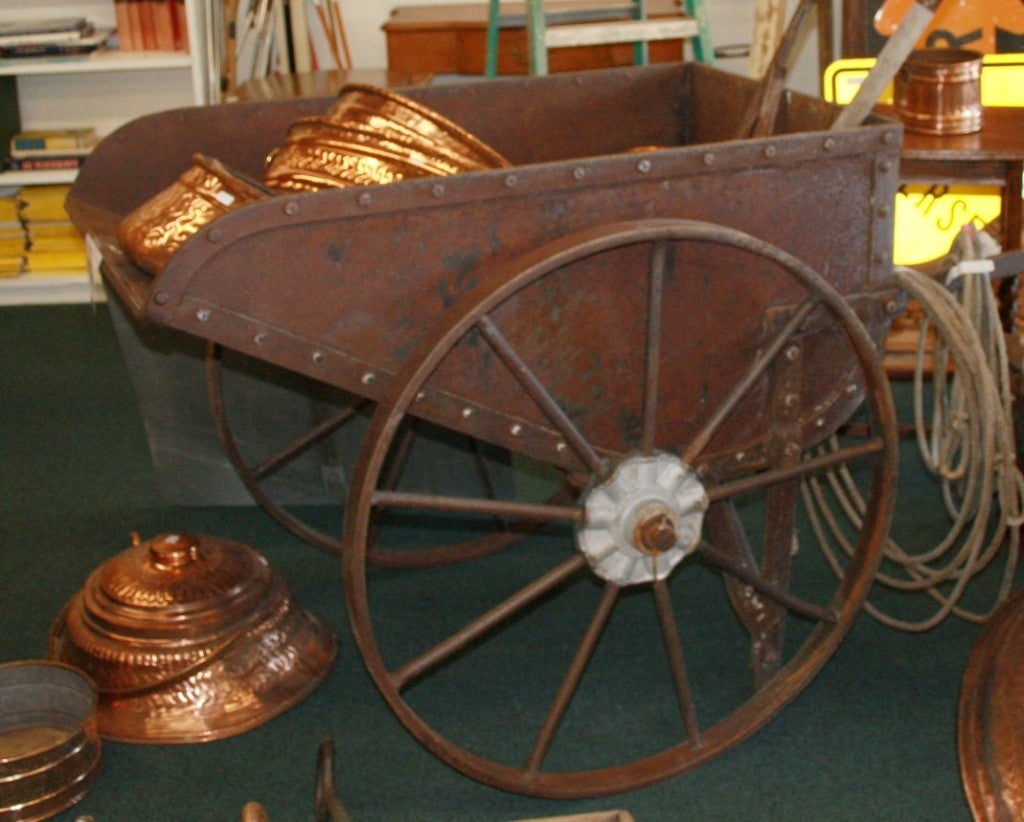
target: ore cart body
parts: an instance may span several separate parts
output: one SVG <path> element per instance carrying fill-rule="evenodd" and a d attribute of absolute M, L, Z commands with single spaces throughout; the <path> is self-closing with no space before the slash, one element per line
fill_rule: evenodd
<path fill-rule="evenodd" d="M 182 331 L 375 402 L 347 500 L 342 548 L 346 595 L 355 636 L 369 670 L 399 719 L 429 750 L 468 775 L 506 790 L 565 797 L 612 793 L 648 784 L 699 764 L 751 735 L 809 682 L 848 630 L 870 585 L 888 524 L 896 468 L 894 411 L 877 350 L 898 300 L 890 263 L 900 126 L 880 119 L 849 130 L 830 130 L 833 108 L 797 94 L 785 97 L 771 137 L 733 140 L 754 87 L 749 81 L 701 65 L 681 64 L 417 88 L 407 92 L 499 149 L 514 167 L 481 173 L 271 198 L 224 215 L 186 243 L 155 282 L 133 266 L 115 240 L 118 220 L 177 176 L 200 151 L 254 176 L 294 119 L 325 110 L 330 100 L 293 100 L 180 110 L 141 118 L 108 137 L 85 166 L 68 203 L 74 218 L 103 252 L 103 273 L 135 319 Z M 559 480 L 550 499 L 410 489 L 388 477 L 411 417 L 495 446 Z M 823 493 L 820 472 L 837 466 L 862 489 L 863 515 L 846 568 L 825 569 L 799 505 L 800 493 Z M 467 522 L 452 544 L 424 548 L 387 527 L 411 515 Z M 506 594 L 481 602 L 473 586 L 476 564 L 494 563 L 508 579 Z M 480 712 L 480 725 L 466 735 L 464 714 Z"/>

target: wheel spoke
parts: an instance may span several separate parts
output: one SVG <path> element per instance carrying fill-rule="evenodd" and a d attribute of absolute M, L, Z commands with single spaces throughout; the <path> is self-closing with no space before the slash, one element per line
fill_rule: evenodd
<path fill-rule="evenodd" d="M 381 486 L 386 488 L 393 489 L 397 486 L 402 473 L 406 465 L 414 437 L 413 430 L 413 423 L 407 419 L 401 426 L 396 438 L 397 444 L 382 472 Z"/>
<path fill-rule="evenodd" d="M 333 433 L 363 408 L 369 404 L 368 400 L 357 398 L 333 415 L 291 441 L 255 466 L 248 466 L 237 446 L 234 436 L 228 426 L 222 386 L 224 370 L 219 347 L 211 343 L 207 348 L 205 378 L 212 415 L 222 444 L 236 466 L 248 472 L 254 480 L 258 481 L 300 456 L 308 449 Z"/>
<path fill-rule="evenodd" d="M 760 356 L 755 359 L 745 375 L 732 390 L 718 409 L 711 417 L 700 432 L 695 436 L 682 456 L 683 462 L 693 465 L 719 427 L 739 403 L 798 329 L 805 319 L 819 303 L 818 298 L 808 298 L 798 308 L 793 315 Z"/>
<path fill-rule="evenodd" d="M 496 553 L 528 536 L 549 520 L 524 519 L 507 525 L 506 520 L 495 518 L 502 526 L 500 531 L 466 541 L 421 549 L 401 550 L 367 548 L 367 561 L 382 567 L 414 569 L 437 567 L 478 559 Z M 574 499 L 568 487 L 564 487 L 549 498 L 545 504 L 548 508 L 565 507 L 556 505 L 558 501 Z"/>
<path fill-rule="evenodd" d="M 484 493 L 488 499 L 496 499 L 497 495 L 493 481 L 487 467 L 485 457 L 481 449 L 481 444 L 479 440 L 466 436 L 465 440 L 467 448 L 471 452 L 475 468 Z M 510 528 L 508 522 L 498 517 L 497 524 L 504 532 Z"/>
<path fill-rule="evenodd" d="M 332 434 L 355 415 L 369 401 L 362 401 L 351 404 L 296 438 L 252 468 L 251 472 L 256 479 L 262 479 L 298 457 L 310 448 Z"/>
<path fill-rule="evenodd" d="M 527 763 L 526 770 L 532 773 L 538 771 L 549 749 L 558 726 L 580 681 L 613 608 L 620 590 L 619 586 L 612 583 L 608 583 L 561 685 L 555 699 L 550 708 Z"/>
<path fill-rule="evenodd" d="M 583 514 L 579 507 L 449 496 L 433 494 L 379 490 L 373 493 L 372 503 L 375 508 L 392 507 L 450 512 L 484 514 L 500 518 L 504 517 L 542 522 L 555 522 L 559 521 L 577 523 L 582 521 Z"/>
<path fill-rule="evenodd" d="M 591 472 L 599 476 L 604 476 L 605 469 L 598 454 L 525 362 L 514 349 L 502 333 L 488 316 L 482 316 L 478 323 L 478 328 L 509 368 L 528 394 L 560 432 L 568 446 L 572 449 Z"/>
<path fill-rule="evenodd" d="M 759 593 L 797 614 L 820 622 L 833 623 L 837 622 L 837 616 L 833 609 L 820 606 L 802 599 L 765 580 L 758 572 L 703 540 L 698 549 L 699 554 L 721 570 L 739 579 Z"/>
<path fill-rule="evenodd" d="M 651 256 L 648 304 L 647 338 L 646 353 L 641 450 L 643 454 L 649 454 L 653 451 L 657 430 L 657 422 L 661 340 L 662 332 L 662 302 L 664 278 L 669 252 L 667 242 L 663 240 L 656 243 Z"/>
<path fill-rule="evenodd" d="M 388 675 L 391 686 L 400 691 L 412 681 L 453 656 L 473 641 L 504 621 L 510 619 L 585 566 L 586 561 L 582 554 L 575 554 L 567 560 L 521 589 L 514 594 L 443 641 Z"/>
<path fill-rule="evenodd" d="M 671 671 L 675 685 L 677 699 L 688 737 L 694 745 L 700 745 L 700 730 L 685 665 L 681 639 L 665 579 L 656 579 L 653 584 L 653 593 Z"/>
<path fill-rule="evenodd" d="M 821 472 L 835 465 L 848 461 L 884 452 L 886 442 L 880 437 L 855 446 L 846 447 L 835 452 L 805 459 L 792 466 L 768 470 L 712 487 L 707 489 L 709 500 L 713 502 L 720 501 L 735 495 L 765 488 L 775 484 Z"/>

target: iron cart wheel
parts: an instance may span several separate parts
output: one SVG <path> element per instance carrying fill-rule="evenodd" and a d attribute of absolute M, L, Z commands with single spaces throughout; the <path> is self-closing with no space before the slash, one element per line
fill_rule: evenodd
<path fill-rule="evenodd" d="M 341 553 L 337 514 L 320 499 L 314 504 L 285 504 L 295 486 L 300 494 L 319 493 L 340 507 L 346 496 L 345 477 L 372 403 L 331 386 L 228 351 L 214 343 L 207 344 L 205 368 L 208 401 L 221 445 L 235 472 L 258 505 L 289 532 L 311 546 L 335 555 Z M 404 551 L 398 548 L 371 552 L 370 559 L 374 564 L 397 567 L 422 567 L 463 561 L 498 551 L 521 538 L 513 524 L 509 524 L 484 538 L 435 545 L 429 550 Z M 479 478 L 479 488 L 492 498 L 495 494 L 485 456 L 478 441 L 462 436 L 457 447 L 464 449 L 466 465 L 472 465 Z M 389 484 L 398 484 L 415 437 L 413 424 L 403 428 L 400 450 L 388 467 Z M 275 397 L 290 404 L 271 421 L 273 439 L 250 418 L 268 414 Z M 283 391 L 261 397 L 252 390 L 257 383 L 263 392 Z M 224 358 L 230 357 L 229 367 L 225 369 Z"/>
<path fill-rule="evenodd" d="M 371 675 L 401 723 L 436 756 L 473 779 L 512 792 L 563 798 L 610 794 L 652 783 L 704 763 L 753 734 L 809 683 L 850 628 L 870 586 L 888 524 L 896 470 L 896 421 L 889 387 L 871 337 L 846 300 L 810 268 L 784 252 L 739 231 L 700 222 L 652 220 L 606 226 L 554 242 L 497 276 L 463 302 L 405 368 L 371 419 L 355 469 L 344 536 L 345 591 L 356 641 Z M 486 376 L 485 399 L 508 405 L 508 431 L 535 458 L 527 433 L 550 434 L 549 464 L 580 478 L 578 497 L 571 504 L 501 503 L 469 496 L 398 493 L 382 484 L 382 470 L 410 414 L 444 418 L 445 403 L 469 375 Z M 395 574 L 368 567 L 367 559 L 394 527 L 406 545 L 413 537 L 404 519 L 483 515 L 518 518 L 537 527 L 532 537 L 500 555 L 449 569 Z M 805 534 L 796 502 L 801 477 L 823 471 L 837 460 L 856 467 L 868 502 L 854 559 L 838 582 L 816 551 L 796 550 Z M 839 427 L 858 405 L 869 420 L 828 459 L 805 457 L 810 446 Z M 455 424 L 484 422 L 488 408 L 455 399 Z M 783 295 L 763 304 L 757 316 L 746 316 L 758 294 Z M 720 330 L 712 339 L 697 331 L 709 323 Z M 713 292 L 724 298 L 709 306 L 699 295 Z"/>

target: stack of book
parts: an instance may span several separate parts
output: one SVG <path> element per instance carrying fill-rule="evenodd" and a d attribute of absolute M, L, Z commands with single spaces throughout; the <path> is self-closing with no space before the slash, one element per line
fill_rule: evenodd
<path fill-rule="evenodd" d="M 110 35 L 110 30 L 97 30 L 85 17 L 58 17 L 0 23 L 0 58 L 17 58 L 74 55 L 90 53 L 104 44 Z"/>
<path fill-rule="evenodd" d="M 14 134 L 10 140 L 8 164 L 10 168 L 20 170 L 75 169 L 81 166 L 98 141 L 98 136 L 94 128 L 67 128 L 24 131 Z"/>
<path fill-rule="evenodd" d="M 27 238 L 20 216 L 19 188 L 15 187 L 0 188 L 0 278 L 9 278 L 18 276 L 23 272 L 26 260 Z"/>
<path fill-rule="evenodd" d="M 20 204 L 19 216 L 25 232 L 26 244 L 24 273 L 37 275 L 82 273 L 87 271 L 87 254 L 84 239 L 71 222 L 64 205 L 65 200 L 70 189 L 70 185 L 52 185 L 48 186 L 24 186 L 19 193 Z"/>
<path fill-rule="evenodd" d="M 184 0 L 115 0 L 114 6 L 115 10 L 119 48 L 124 51 L 155 50 L 188 52 L 188 38 Z"/>

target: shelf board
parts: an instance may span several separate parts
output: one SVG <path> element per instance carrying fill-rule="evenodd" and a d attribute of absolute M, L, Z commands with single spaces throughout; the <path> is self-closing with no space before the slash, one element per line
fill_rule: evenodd
<path fill-rule="evenodd" d="M 86 55 L 57 56 L 51 57 L 46 56 L 14 59 L 0 59 L 0 75 L 43 75 L 168 69 L 173 68 L 190 68 L 192 64 L 191 54 L 184 52 L 152 51 L 121 51 L 117 49 L 99 49 Z"/>
<path fill-rule="evenodd" d="M 45 170 L 14 170 L 0 172 L 0 186 L 51 185 L 72 183 L 76 178 L 78 169 L 49 169 Z"/>
<path fill-rule="evenodd" d="M 11 278 L 0 278 L 0 307 L 9 306 L 47 304 L 88 303 L 105 301 L 105 295 L 101 285 L 93 281 L 87 272 L 70 272 L 66 274 L 53 274 L 39 275 L 27 274 Z"/>

